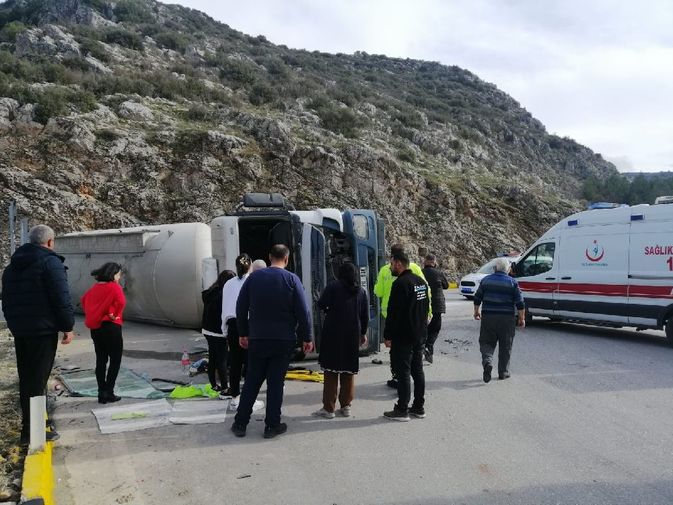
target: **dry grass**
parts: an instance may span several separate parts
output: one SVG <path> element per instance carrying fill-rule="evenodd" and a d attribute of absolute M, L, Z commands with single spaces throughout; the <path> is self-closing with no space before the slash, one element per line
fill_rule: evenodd
<path fill-rule="evenodd" d="M 18 390 L 18 380 L 13 340 L 8 330 L 0 330 L 0 501 L 14 501 L 18 496 L 19 487 L 16 486 L 17 479 L 21 478 L 23 467 L 24 452 L 20 450 L 18 446 L 20 435 L 21 419 Z"/>

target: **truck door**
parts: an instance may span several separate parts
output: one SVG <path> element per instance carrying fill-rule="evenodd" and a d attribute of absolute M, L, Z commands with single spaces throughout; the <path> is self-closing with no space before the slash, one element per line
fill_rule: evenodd
<path fill-rule="evenodd" d="M 319 352 L 320 346 L 320 340 L 322 324 L 323 320 L 322 313 L 317 306 L 317 302 L 326 286 L 327 282 L 325 247 L 325 237 L 323 232 L 319 227 L 306 223 L 302 223 L 301 260 L 301 276 L 307 302 L 311 309 L 313 325 L 313 333 L 315 337 L 316 348 Z"/>
<path fill-rule="evenodd" d="M 658 327 L 665 323 L 673 308 L 673 222 L 668 215 L 664 216 L 652 213 L 646 216 L 643 211 L 636 213 L 635 210 L 631 217 L 628 283 L 629 284 L 628 305 L 629 324 L 636 326 Z"/>
<path fill-rule="evenodd" d="M 555 306 L 555 314 L 564 319 L 624 323 L 628 322 L 626 307 L 628 291 L 627 282 L 627 271 L 629 248 L 629 223 L 615 223 L 568 227 L 561 234 L 559 261 L 559 282 Z"/>
<path fill-rule="evenodd" d="M 239 226 L 239 216 L 222 216 L 214 219 L 211 223 L 212 254 L 217 261 L 218 272 L 228 269 L 236 272 L 235 263 L 235 259 L 240 253 Z"/>
<path fill-rule="evenodd" d="M 532 315 L 553 316 L 555 297 L 558 286 L 558 264 L 556 260 L 557 252 L 557 240 L 552 238 L 534 246 L 516 265 L 516 277 L 523 292 L 527 311 Z"/>
<path fill-rule="evenodd" d="M 370 311 L 370 320 L 367 344 L 360 349 L 365 352 L 378 352 L 380 343 L 380 315 L 379 300 L 374 294 L 374 286 L 382 258 L 385 256 L 385 249 L 383 222 L 377 219 L 376 213 L 371 210 L 350 209 L 343 212 L 343 221 L 344 233 L 353 239 L 353 260 L 360 273 L 360 284 L 366 291 L 369 299 Z"/>

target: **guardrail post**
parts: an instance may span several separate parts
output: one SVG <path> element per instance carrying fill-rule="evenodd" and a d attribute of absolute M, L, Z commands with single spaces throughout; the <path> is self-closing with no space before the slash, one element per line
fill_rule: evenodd
<path fill-rule="evenodd" d="M 43 451 L 46 443 L 46 431 L 45 427 L 46 411 L 46 396 L 30 397 L 30 432 L 29 453 Z"/>

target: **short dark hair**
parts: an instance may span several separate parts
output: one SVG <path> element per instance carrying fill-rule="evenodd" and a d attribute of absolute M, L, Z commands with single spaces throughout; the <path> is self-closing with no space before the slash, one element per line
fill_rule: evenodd
<path fill-rule="evenodd" d="M 286 245 L 282 244 L 277 244 L 271 247 L 270 253 L 269 253 L 272 259 L 279 260 L 283 260 L 289 257 L 290 253 L 289 249 Z"/>
<path fill-rule="evenodd" d="M 425 257 L 425 262 L 428 263 L 436 263 L 436 256 L 433 254 L 427 254 Z"/>
<path fill-rule="evenodd" d="M 394 254 L 393 254 L 391 258 L 395 261 L 399 261 L 401 263 L 405 266 L 409 267 L 410 261 L 409 256 L 404 252 L 398 252 Z"/>
<path fill-rule="evenodd" d="M 100 267 L 92 271 L 91 274 L 98 282 L 110 282 L 114 280 L 114 276 L 120 271 L 121 273 L 122 267 L 119 263 L 109 262 L 104 264 Z"/>
<path fill-rule="evenodd" d="M 404 252 L 404 246 L 399 243 L 395 243 L 391 245 L 391 257 L 397 254 L 405 253 Z"/>

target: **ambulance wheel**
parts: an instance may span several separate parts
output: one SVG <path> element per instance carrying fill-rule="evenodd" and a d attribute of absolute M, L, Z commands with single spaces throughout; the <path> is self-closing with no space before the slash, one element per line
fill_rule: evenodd
<path fill-rule="evenodd" d="M 672 316 L 666 321 L 665 330 L 665 331 L 667 339 L 669 345 L 673 346 L 673 316 Z"/>
<path fill-rule="evenodd" d="M 530 325 L 533 321 L 533 317 L 531 313 L 527 310 L 525 310 L 525 322 L 526 326 Z"/>

